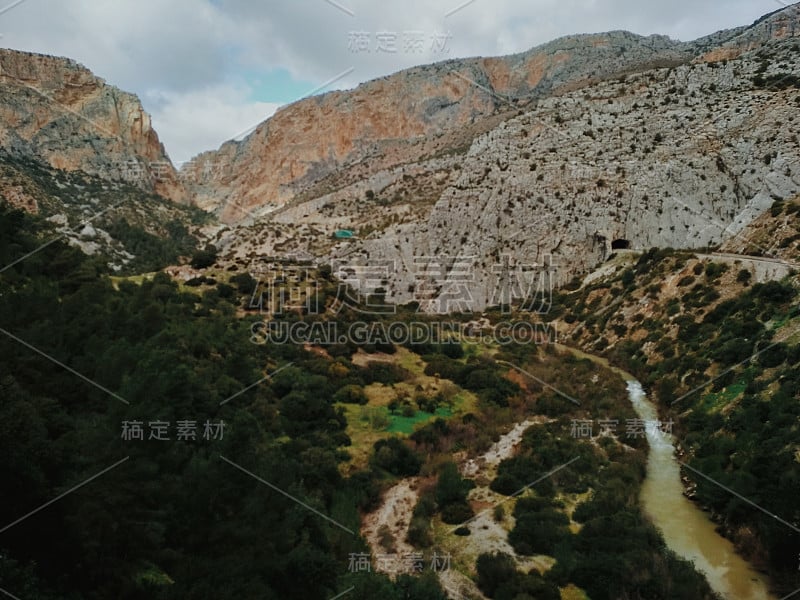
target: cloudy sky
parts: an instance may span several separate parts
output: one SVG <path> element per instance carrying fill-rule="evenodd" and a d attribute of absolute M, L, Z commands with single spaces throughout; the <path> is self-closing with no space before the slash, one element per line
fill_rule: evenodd
<path fill-rule="evenodd" d="M 112 84 L 139 95 L 173 161 L 178 163 L 234 137 L 271 115 L 278 106 L 323 90 L 347 88 L 406 67 L 450 58 L 519 52 L 563 35 L 625 29 L 641 34 L 662 33 L 681 40 L 689 40 L 722 29 L 750 23 L 762 15 L 781 8 L 787 0 L 492 0 L 0 0 L 0 46 L 75 58 Z"/>

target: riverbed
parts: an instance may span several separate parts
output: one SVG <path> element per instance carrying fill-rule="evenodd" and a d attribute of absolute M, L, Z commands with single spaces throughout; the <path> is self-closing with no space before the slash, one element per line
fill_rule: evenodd
<path fill-rule="evenodd" d="M 684 496 L 680 475 L 680 467 L 675 457 L 674 439 L 672 435 L 663 433 L 656 428 L 647 428 L 646 433 L 649 444 L 647 474 L 641 490 L 641 503 L 644 511 L 661 532 L 668 547 L 681 557 L 693 561 L 697 569 L 705 574 L 712 588 L 728 600 L 771 600 L 776 597 L 769 593 L 767 579 L 736 553 L 732 543 L 717 532 L 714 524 L 705 512 Z M 639 418 L 649 422 L 658 420 L 656 408 L 648 399 L 640 383 L 630 378 L 628 382 L 628 395 Z"/>
<path fill-rule="evenodd" d="M 683 495 L 683 487 L 680 477 L 680 466 L 675 457 L 675 437 L 648 426 L 646 433 L 649 445 L 647 472 L 640 496 L 642 509 L 661 532 L 668 547 L 680 557 L 692 561 L 697 569 L 705 575 L 712 588 L 726 600 L 775 600 L 776 596 L 770 593 L 767 578 L 756 570 L 734 550 L 733 543 L 718 533 L 715 524 L 703 510 Z M 566 346 L 558 345 L 559 349 L 568 351 L 580 358 L 586 358 L 611 369 L 626 381 L 629 398 L 639 418 L 651 422 L 659 420 L 657 409 L 647 397 L 640 383 L 630 373 L 610 365 L 606 359 Z"/>

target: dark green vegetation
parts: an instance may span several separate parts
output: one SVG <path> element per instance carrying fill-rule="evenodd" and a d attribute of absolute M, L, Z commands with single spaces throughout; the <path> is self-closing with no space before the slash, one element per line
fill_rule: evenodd
<path fill-rule="evenodd" d="M 532 426 L 526 431 L 516 456 L 502 462 L 491 488 L 506 495 L 516 495 L 534 480 L 533 495 L 524 492 L 514 507 L 515 524 L 508 539 L 518 555 L 547 555 L 556 558 L 555 566 L 543 575 L 516 573 L 506 557 L 482 555 L 478 563 L 480 588 L 494 599 L 514 599 L 526 593 L 535 598 L 558 598 L 557 589 L 572 583 L 583 589 L 592 600 L 608 600 L 639 597 L 651 599 L 694 598 L 714 598 L 705 580 L 689 563 L 676 557 L 666 546 L 655 528 L 642 514 L 638 505 L 639 492 L 645 473 L 647 443 L 643 438 L 627 436 L 624 430 L 625 420 L 636 417 L 627 399 L 621 379 L 606 371 L 588 394 L 585 385 L 598 370 L 591 362 L 566 356 L 550 372 L 563 392 L 582 401 L 580 408 L 562 398 L 544 404 L 544 410 L 558 417 L 550 423 Z M 619 418 L 620 424 L 615 436 L 605 435 L 595 439 L 596 443 L 570 435 L 571 420 L 592 417 Z M 570 530 L 570 517 L 580 528 L 576 534 Z M 538 365 L 528 364 L 525 370 L 536 373 Z M 512 573 L 501 577 L 500 573 L 508 570 L 510 564 Z M 574 511 L 568 508 L 577 499 Z"/>
<path fill-rule="evenodd" d="M 750 273 L 741 267 L 698 260 L 688 253 L 656 250 L 643 254 L 636 264 L 614 280 L 559 298 L 576 324 L 572 338 L 597 351 L 600 338 L 610 360 L 634 373 L 653 392 L 663 411 L 675 420 L 678 441 L 687 453 L 686 463 L 705 477 L 687 468 L 683 473 L 696 482 L 696 500 L 709 508 L 746 557 L 768 570 L 780 596 L 800 588 L 797 558 L 800 534 L 791 527 L 800 527 L 800 357 L 800 347 L 797 343 L 798 296 L 795 278 L 752 285 Z M 661 283 L 688 270 L 695 280 L 674 294 L 667 294 Z M 705 478 L 710 478 L 763 508 L 769 515 Z M 642 315 L 640 299 L 649 296 L 648 316 Z M 620 338 L 614 330 L 627 324 L 627 335 Z"/>
<path fill-rule="evenodd" d="M 517 571 L 513 558 L 508 555 L 500 553 L 483 554 L 478 557 L 476 566 L 478 575 L 477 584 L 483 593 L 496 600 L 513 600 L 517 598 L 535 598 L 541 600 L 559 600 L 561 596 L 557 586 L 552 583 L 546 581 L 534 571 L 527 574 L 522 574 Z"/>
<path fill-rule="evenodd" d="M 349 553 L 367 551 L 358 533 L 359 510 L 374 506 L 383 472 L 383 452 L 376 453 L 376 467 L 343 479 L 337 467 L 346 457 L 345 420 L 330 400 L 343 386 L 365 384 L 364 374 L 393 378 L 397 373 L 372 374 L 351 364 L 346 353 L 333 360 L 308 353 L 296 345 L 251 345 L 249 322 L 234 317 L 238 297 L 228 301 L 214 288 L 199 294 L 182 291 L 163 273 L 139 285 L 122 281 L 115 290 L 99 262 L 57 241 L 0 274 L 0 327 L 96 383 L 89 383 L 0 331 L 2 402 L 0 406 L 0 516 L 0 586 L 21 599 L 327 598 L 354 586 L 347 598 L 443 599 L 438 583 L 431 576 L 399 578 L 394 584 L 384 576 L 348 572 Z M 0 264 L 4 266 L 39 247 L 39 222 L 18 212 L 0 211 Z M 125 421 L 170 421 L 169 441 L 120 439 Z M 400 442 L 385 466 L 413 470 L 414 452 Z M 197 440 L 177 440 L 175 427 L 178 420 L 197 420 Z M 7 525 L 115 464 L 114 468 L 11 527 Z M 226 423 L 222 439 L 202 439 L 205 420 Z M 303 502 L 305 507 L 245 473 L 222 456 Z M 262 385 L 252 385 L 288 361 L 295 363 Z M 338 526 L 306 508 L 331 516 Z"/>
<path fill-rule="evenodd" d="M 471 518 L 474 513 L 467 500 L 467 495 L 474 485 L 472 481 L 461 477 L 455 463 L 448 462 L 443 465 L 439 473 L 435 490 L 436 505 L 440 508 L 443 522 L 450 524 L 460 524 Z"/>
<path fill-rule="evenodd" d="M 10 493 L 0 494 L 0 529 L 64 493 L 58 501 L 0 532 L 0 586 L 21 598 L 99 599 L 104 598 L 329 598 L 350 589 L 348 599 L 439 599 L 445 597 L 433 573 L 393 580 L 380 574 L 347 572 L 350 554 L 370 551 L 358 533 L 361 513 L 377 508 L 380 491 L 401 477 L 419 475 L 428 480 L 413 514 L 407 539 L 428 554 L 435 549 L 430 524 L 437 516 L 454 527 L 474 515 L 466 496 L 475 483 L 461 477 L 451 460 L 454 452 L 482 453 L 509 424 L 536 413 L 556 420 L 528 429 L 518 456 L 502 463 L 491 487 L 509 495 L 574 458 L 578 459 L 541 482 L 514 507 L 516 525 L 509 538 L 518 554 L 550 554 L 557 564 L 544 575 L 509 572 L 507 558 L 482 558 L 478 566 L 479 585 L 495 598 L 548 598 L 570 582 L 586 590 L 593 600 L 625 596 L 711 598 L 708 587 L 691 567 L 673 557 L 636 507 L 646 445 L 642 439 L 604 438 L 595 443 L 570 437 L 571 418 L 634 418 L 619 377 L 585 360 L 559 355 L 550 347 L 510 346 L 493 356 L 467 353 L 457 344 L 408 345 L 426 361 L 426 373 L 473 392 L 478 399 L 475 412 L 448 419 L 433 419 L 405 439 L 392 436 L 374 443 L 364 469 L 342 476 L 350 444 L 344 412 L 336 403 L 363 405 L 366 385 L 406 382 L 411 374 L 398 364 L 382 363 L 359 368 L 351 359 L 358 346 L 351 342 L 326 346 L 324 352 L 307 351 L 295 344 L 252 344 L 252 324 L 264 318 L 252 307 L 254 279 L 242 274 L 183 290 L 163 273 L 138 285 L 123 279 L 112 286 L 105 261 L 56 241 L 0 274 L 0 385 L 4 389 L 0 413 L 0 476 Z M 5 210 L 0 215 L 0 269 L 40 247 L 52 231 L 38 219 Z M 170 441 L 121 439 L 122 422 L 170 421 Z M 760 318 L 774 318 L 787 301 L 785 290 L 748 286 L 760 296 Z M 319 281 L 318 308 L 331 306 L 339 284 L 322 268 L 312 275 Z M 499 362 L 509 361 L 584 403 L 580 407 Z M 175 423 L 185 419 L 199 421 L 197 440 L 176 440 Z M 202 439 L 204 422 L 226 423 L 223 439 Z M 413 397 L 418 407 L 446 407 L 453 397 Z M 344 307 L 335 320 L 379 321 Z M 361 347 L 367 351 L 396 352 L 393 345 L 379 340 Z M 23 340 L 92 381 L 94 385 L 19 342 Z M 565 316 L 578 309 L 564 296 L 555 310 Z M 421 319 L 407 306 L 391 319 Z M 694 278 L 719 278 L 726 274 L 706 268 Z M 326 313 L 303 315 L 310 323 L 335 318 Z M 288 311 L 275 321 L 297 322 L 302 315 Z M 704 297 L 689 284 L 689 303 Z M 76 486 L 114 464 L 114 468 L 70 492 Z M 632 289 L 640 275 L 632 271 L 625 280 Z M 291 363 L 266 382 L 264 376 Z M 782 356 L 763 353 L 773 363 Z"/>
<path fill-rule="evenodd" d="M 483 401 L 500 406 L 508 406 L 508 398 L 512 396 L 519 391 L 519 387 L 511 381 L 504 377 L 493 360 L 481 359 L 472 360 L 465 364 L 446 355 L 449 344 L 442 344 L 442 353 L 425 355 L 426 361 L 425 374 L 448 379 L 473 392 Z"/>
<path fill-rule="evenodd" d="M 209 216 L 197 208 L 177 205 L 125 183 L 108 181 L 80 172 L 69 172 L 56 170 L 30 159 L 14 158 L 0 151 L 0 180 L 5 187 L 17 190 L 23 198 L 35 201 L 39 216 L 46 218 L 66 218 L 62 226 L 67 226 L 74 232 L 69 236 L 87 243 L 96 245 L 95 255 L 106 263 L 115 265 L 119 274 L 151 272 L 176 263 L 179 257 L 189 257 L 195 250 L 197 241 L 191 233 L 192 228 L 207 221 Z M 50 225 L 54 232 L 50 237 L 58 237 L 55 225 Z M 94 232 L 83 230 L 88 223 Z"/>

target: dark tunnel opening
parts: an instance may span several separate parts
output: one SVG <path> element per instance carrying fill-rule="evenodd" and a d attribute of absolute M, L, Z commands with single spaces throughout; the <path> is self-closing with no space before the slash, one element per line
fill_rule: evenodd
<path fill-rule="evenodd" d="M 617 239 L 612 241 L 611 248 L 613 250 L 627 250 L 631 248 L 631 244 L 629 240 L 621 239 Z"/>

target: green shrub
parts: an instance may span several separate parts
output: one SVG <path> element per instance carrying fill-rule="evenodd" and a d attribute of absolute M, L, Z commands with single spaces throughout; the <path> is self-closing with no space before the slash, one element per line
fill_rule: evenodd
<path fill-rule="evenodd" d="M 205 248 L 194 253 L 190 263 L 193 268 L 198 269 L 204 269 L 212 266 L 216 263 L 218 255 L 215 246 L 208 244 Z"/>
<path fill-rule="evenodd" d="M 343 403 L 364 405 L 368 403 L 368 398 L 362 387 L 358 385 L 351 384 L 341 388 L 333 395 L 333 401 Z"/>
<path fill-rule="evenodd" d="M 373 465 L 395 475 L 404 477 L 418 474 L 422 461 L 407 445 L 397 438 L 391 438 L 377 441 L 374 445 L 374 450 L 371 460 Z"/>
<path fill-rule="evenodd" d="M 516 568 L 514 559 L 510 555 L 503 553 L 495 553 L 491 554 L 480 554 L 476 562 L 477 578 L 477 584 L 480 590 L 489 597 L 494 598 L 497 589 L 504 583 L 512 579 L 516 574 Z"/>
<path fill-rule="evenodd" d="M 469 504 L 465 502 L 459 503 L 450 504 L 443 508 L 441 512 L 442 521 L 445 523 L 454 525 L 466 522 L 474 516 L 474 512 Z"/>

